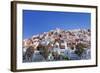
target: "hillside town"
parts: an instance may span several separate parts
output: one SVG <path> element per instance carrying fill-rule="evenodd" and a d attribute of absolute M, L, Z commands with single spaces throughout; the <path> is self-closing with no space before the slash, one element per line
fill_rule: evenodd
<path fill-rule="evenodd" d="M 87 60 L 91 58 L 91 30 L 89 29 L 80 29 L 66 30 L 58 28 L 56 28 L 56 29 L 48 31 L 49 32 L 45 32 L 38 34 L 34 35 L 31 37 L 23 40 L 23 62 L 38 62 L 51 61 L 55 61 L 70 60 Z"/>

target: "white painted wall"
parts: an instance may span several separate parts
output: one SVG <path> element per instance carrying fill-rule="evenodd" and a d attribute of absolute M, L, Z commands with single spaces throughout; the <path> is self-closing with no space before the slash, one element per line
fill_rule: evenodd
<path fill-rule="evenodd" d="M 12 0 L 0 0 L 0 73 L 12 73 L 10 70 L 10 28 L 11 30 L 10 25 L 10 7 L 11 9 L 10 5 L 10 1 Z M 93 72 L 98 73 L 100 72 L 100 57 L 98 58 L 99 60 L 99 65 L 98 67 L 86 68 L 69 69 L 56 70 L 52 70 L 48 71 L 50 70 L 44 71 L 35 71 L 34 73 L 51 73 L 55 72 L 62 73 L 95 73 Z M 76 4 L 91 5 L 98 5 L 100 9 L 100 6 L 100 0 L 28 0 L 30 1 L 45 2 L 59 3 Z M 100 47 L 98 44 L 99 48 L 98 47 L 99 57 L 100 55 Z M 100 25 L 98 25 L 98 31 L 100 31 Z M 100 43 L 100 38 L 98 38 L 98 43 Z M 32 73 L 34 72 L 32 71 L 30 72 L 25 72 L 28 73 Z M 100 33 L 99 32 L 98 37 L 100 37 Z M 98 16 L 98 20 L 100 19 Z M 100 13 L 100 10 L 99 11 L 98 13 Z M 97 15 L 100 16 L 100 14 Z M 23 73 L 22 71 L 21 73 Z M 100 21 L 99 22 L 100 24 Z"/>

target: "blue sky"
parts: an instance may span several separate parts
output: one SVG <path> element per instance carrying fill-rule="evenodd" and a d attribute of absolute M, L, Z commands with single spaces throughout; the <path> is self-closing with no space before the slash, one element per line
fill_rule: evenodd
<path fill-rule="evenodd" d="M 28 10 L 23 10 L 23 39 L 32 37 L 32 35 L 38 34 L 40 33 L 47 32 L 56 28 L 59 28 L 67 30 L 72 29 L 87 29 L 91 27 L 91 20 L 90 22 L 91 18 L 91 14 L 90 13 L 86 13 L 70 12 L 64 12 L 48 11 L 44 11 Z"/>

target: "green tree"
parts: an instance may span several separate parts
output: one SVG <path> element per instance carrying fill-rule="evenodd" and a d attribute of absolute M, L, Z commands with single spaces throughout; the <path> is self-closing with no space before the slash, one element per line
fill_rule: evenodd
<path fill-rule="evenodd" d="M 79 56 L 81 56 L 84 51 L 84 49 L 86 46 L 84 44 L 80 43 L 76 45 L 76 49 L 75 53 Z"/>

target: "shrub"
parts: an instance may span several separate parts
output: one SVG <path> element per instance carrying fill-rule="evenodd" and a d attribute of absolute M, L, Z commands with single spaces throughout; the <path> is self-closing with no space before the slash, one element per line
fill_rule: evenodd
<path fill-rule="evenodd" d="M 81 56 L 84 51 L 84 49 L 86 46 L 84 44 L 80 43 L 76 45 L 76 49 L 75 53 L 79 56 Z"/>
<path fill-rule="evenodd" d="M 64 60 L 70 60 L 68 56 L 62 55 L 61 55 Z"/>

